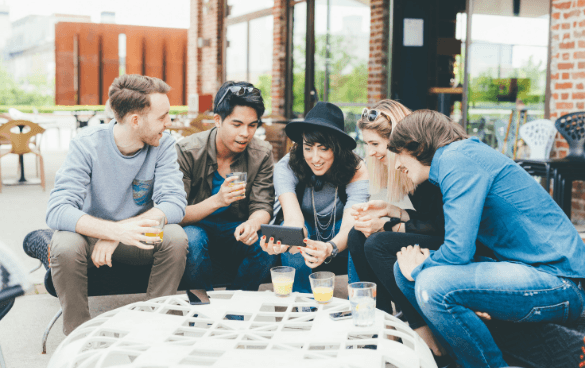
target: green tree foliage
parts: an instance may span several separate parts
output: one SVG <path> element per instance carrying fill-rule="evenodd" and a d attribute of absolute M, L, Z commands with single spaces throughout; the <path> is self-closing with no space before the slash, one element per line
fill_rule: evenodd
<path fill-rule="evenodd" d="M 25 92 L 16 82 L 0 62 L 0 105 L 21 105 L 44 106 L 54 105 L 54 97 L 50 95 L 45 95 L 37 91 L 48 88 L 46 79 L 37 75 L 33 75 L 28 79 L 29 84 L 35 87 L 36 92 Z"/>
<path fill-rule="evenodd" d="M 522 100 L 526 104 L 536 104 L 544 102 L 544 86 L 546 78 L 546 69 L 541 60 L 537 64 L 531 55 L 520 67 L 513 70 L 509 78 L 497 78 L 497 72 L 496 68 L 490 68 L 480 74 L 478 77 L 472 78 L 470 85 L 470 101 L 474 107 L 476 103 L 483 102 L 498 103 L 498 95 L 505 95 L 509 93 L 510 87 L 510 78 L 517 78 L 518 93 L 517 98 Z"/>
<path fill-rule="evenodd" d="M 271 111 L 271 93 L 272 77 L 269 73 L 264 75 L 260 75 L 258 84 L 256 86 L 261 92 L 264 100 L 264 104 L 266 109 L 266 115 L 270 115 Z"/>
<path fill-rule="evenodd" d="M 347 51 L 352 49 L 352 39 L 341 35 L 330 35 L 329 42 L 330 46 L 329 95 L 328 101 L 337 102 L 367 103 L 367 79 L 368 75 L 367 62 L 359 59 L 352 55 Z M 305 86 L 305 60 L 306 50 L 304 41 L 295 45 L 293 72 L 293 111 L 301 114 L 304 110 Z M 326 35 L 318 35 L 315 41 L 315 85 L 320 101 L 324 101 L 324 93 L 326 58 Z"/>

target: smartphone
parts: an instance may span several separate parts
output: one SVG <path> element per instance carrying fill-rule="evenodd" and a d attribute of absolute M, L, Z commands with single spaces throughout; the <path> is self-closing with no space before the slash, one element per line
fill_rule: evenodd
<path fill-rule="evenodd" d="M 306 245 L 303 241 L 305 237 L 304 236 L 303 229 L 300 227 L 295 227 L 272 225 L 261 225 L 261 231 L 263 236 L 266 236 L 266 242 L 268 242 L 270 238 L 274 238 L 274 243 L 279 241 L 284 245 L 305 247 Z"/>
<path fill-rule="evenodd" d="M 350 311 L 347 311 L 343 312 L 330 313 L 330 318 L 335 321 L 347 319 L 352 318 L 352 312 Z"/>
<path fill-rule="evenodd" d="M 205 289 L 194 289 L 192 290 L 188 290 L 186 291 L 191 305 L 195 305 L 210 304 L 210 300 L 208 295 Z"/>

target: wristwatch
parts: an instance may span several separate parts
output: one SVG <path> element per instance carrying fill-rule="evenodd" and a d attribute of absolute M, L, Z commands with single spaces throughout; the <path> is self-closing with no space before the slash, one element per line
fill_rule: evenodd
<path fill-rule="evenodd" d="M 332 248 L 331 255 L 325 259 L 324 264 L 327 264 L 331 262 L 331 260 L 337 256 L 339 251 L 337 245 L 332 241 L 328 241 L 327 243 L 331 244 Z"/>

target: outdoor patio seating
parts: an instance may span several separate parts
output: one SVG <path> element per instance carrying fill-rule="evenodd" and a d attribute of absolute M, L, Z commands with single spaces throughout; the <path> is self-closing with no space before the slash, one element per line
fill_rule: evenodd
<path fill-rule="evenodd" d="M 534 160 L 545 160 L 549 158 L 554 141 L 557 131 L 553 122 L 547 119 L 539 119 L 522 125 L 519 130 L 520 137 L 524 140 L 530 149 L 530 155 L 529 159 Z"/>
<path fill-rule="evenodd" d="M 566 157 L 561 159 L 530 160 L 517 160 L 518 164 L 524 168 L 532 175 L 542 176 L 546 178 L 545 188 L 548 192 L 550 180 L 553 180 L 553 197 L 570 219 L 571 216 L 572 182 L 575 180 L 585 180 L 585 112 L 577 112 L 562 116 L 556 120 L 555 127 L 559 132 L 567 141 L 569 145 L 569 151 Z"/>
<path fill-rule="evenodd" d="M 40 184 L 44 192 L 45 189 L 45 178 L 43 158 L 38 148 L 39 141 L 36 136 L 43 133 L 45 129 L 34 123 L 26 120 L 12 120 L 0 126 L 0 136 L 8 137 L 11 144 L 10 150 L 3 152 L 0 151 L 0 193 L 2 188 L 1 171 L 1 158 L 9 154 L 15 154 L 19 156 L 20 166 L 20 179 L 13 184 L 27 184 L 24 174 L 24 154 L 31 153 L 35 155 L 38 160 L 37 164 L 40 169 Z M 13 131 L 16 126 L 21 131 L 17 133 Z M 29 127 L 28 131 L 24 131 L 25 127 Z M 35 144 L 31 144 L 32 139 L 34 139 Z"/>
<path fill-rule="evenodd" d="M 112 267 L 88 268 L 88 296 L 102 296 L 146 293 L 151 266 L 135 266 L 112 261 Z M 40 260 L 46 270 L 44 282 L 47 292 L 57 298 L 49 266 L 49 245 L 54 231 L 49 229 L 34 230 L 26 236 L 23 242 L 23 248 L 26 254 L 33 258 Z M 213 270 L 214 288 L 228 287 L 235 276 L 237 269 L 227 270 L 221 264 L 213 260 Z M 314 269 L 318 271 L 331 271 L 338 275 L 347 274 L 347 267 L 343 268 L 341 263 L 331 263 Z M 50 322 L 43 337 L 42 344 L 43 353 L 46 353 L 46 343 L 50 330 L 55 322 L 61 315 L 62 311 L 60 310 Z M 184 277 L 179 286 L 179 290 L 192 289 Z M 269 277 L 264 283 L 271 283 Z"/>
<path fill-rule="evenodd" d="M 196 118 L 192 119 L 189 123 L 189 125 L 197 130 L 197 132 L 205 131 L 210 129 L 214 127 L 213 120 L 213 115 L 208 114 L 204 113 L 200 113 Z"/>

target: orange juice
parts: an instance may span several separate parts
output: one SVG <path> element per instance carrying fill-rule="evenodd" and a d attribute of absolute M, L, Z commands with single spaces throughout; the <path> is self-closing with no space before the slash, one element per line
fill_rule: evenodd
<path fill-rule="evenodd" d="M 292 291 L 293 284 L 294 280 L 292 279 L 279 279 L 281 280 L 277 280 L 273 281 L 273 286 L 275 294 L 279 296 L 289 296 Z"/>
<path fill-rule="evenodd" d="M 333 288 L 327 287 L 314 287 L 313 290 L 314 299 L 318 302 L 321 303 L 327 303 L 332 298 L 333 294 Z"/>
<path fill-rule="evenodd" d="M 233 187 L 237 185 L 244 184 L 245 182 L 240 180 L 236 180 L 234 181 L 229 183 L 228 186 L 229 187 Z M 241 195 L 236 198 L 242 199 L 243 197 L 244 199 L 244 195 Z"/>
<path fill-rule="evenodd" d="M 146 236 L 153 237 L 159 237 L 161 242 L 163 239 L 163 231 L 161 231 L 161 232 L 157 234 L 153 233 L 145 233 Z"/>

